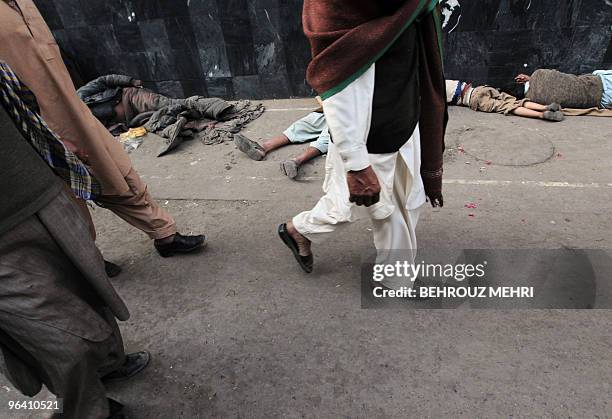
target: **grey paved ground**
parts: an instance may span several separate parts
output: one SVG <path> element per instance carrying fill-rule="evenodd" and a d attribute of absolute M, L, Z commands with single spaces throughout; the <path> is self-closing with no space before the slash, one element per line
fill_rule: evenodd
<path fill-rule="evenodd" d="M 153 157 L 158 145 L 153 138 L 131 155 L 154 195 L 175 215 L 182 231 L 205 231 L 211 240 L 206 253 L 171 260 L 158 257 L 145 237 L 102 209 L 95 210 L 100 246 L 106 257 L 124 266 L 124 273 L 114 282 L 131 309 L 132 319 L 121 325 L 128 350 L 150 349 L 154 357 L 151 367 L 134 381 L 109 388 L 114 397 L 129 405 L 134 418 L 215 417 L 270 418 L 543 417 L 612 417 L 611 311 L 579 311 L 360 310 L 359 265 L 361 254 L 372 246 L 368 222 L 359 222 L 332 240 L 315 248 L 317 269 L 310 277 L 300 272 L 274 234 L 276 225 L 317 202 L 324 173 L 322 159 L 305 167 L 300 181 L 291 182 L 280 175 L 278 161 L 301 150 L 302 146 L 287 147 L 262 162 L 251 162 L 230 144 L 206 146 L 198 142 L 187 143 L 178 152 L 160 159 Z M 612 119 L 576 118 L 555 124 L 453 108 L 447 140 L 445 208 L 438 212 L 426 210 L 418 229 L 421 246 L 525 248 L 553 248 L 561 246 L 612 249 Z M 270 111 L 248 128 L 247 134 L 256 139 L 276 134 L 315 105 L 307 100 L 267 102 Z M 14 395 L 0 378 L 0 403 Z M 476 210 L 464 209 L 466 202 L 478 202 Z"/>

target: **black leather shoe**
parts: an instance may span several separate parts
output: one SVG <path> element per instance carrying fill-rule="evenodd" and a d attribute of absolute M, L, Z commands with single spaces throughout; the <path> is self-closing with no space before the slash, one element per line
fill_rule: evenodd
<path fill-rule="evenodd" d="M 124 381 L 131 378 L 146 368 L 150 361 L 151 357 L 150 352 L 144 351 L 128 354 L 127 353 L 124 363 L 116 370 L 105 375 L 100 379 L 104 382 Z"/>
<path fill-rule="evenodd" d="M 206 246 L 206 239 L 204 235 L 184 236 L 179 233 L 176 233 L 172 242 L 167 244 L 159 244 L 155 241 L 154 245 L 159 254 L 163 257 L 170 257 L 176 254 L 182 254 L 189 253 Z"/>
<path fill-rule="evenodd" d="M 105 268 L 106 273 L 109 278 L 112 278 L 118 276 L 121 272 L 122 271 L 121 267 L 113 263 L 106 260 L 104 260 Z"/>

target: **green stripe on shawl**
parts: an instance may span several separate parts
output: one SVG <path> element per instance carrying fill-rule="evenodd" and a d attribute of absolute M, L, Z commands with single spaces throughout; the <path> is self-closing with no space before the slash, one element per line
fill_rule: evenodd
<path fill-rule="evenodd" d="M 390 43 L 365 65 L 352 75 L 336 86 L 319 95 L 323 101 L 324 100 L 329 98 L 343 90 L 350 84 L 364 74 L 375 62 L 379 60 L 404 32 L 421 14 L 425 10 L 424 15 L 433 11 L 436 24 L 440 53 L 443 61 L 442 32 L 439 13 L 437 10 L 437 6 L 440 0 L 429 0 L 429 5 L 426 0 L 420 0 L 420 2 L 412 16 L 408 20 L 402 29 Z M 427 8 L 423 8 L 427 4 Z"/>

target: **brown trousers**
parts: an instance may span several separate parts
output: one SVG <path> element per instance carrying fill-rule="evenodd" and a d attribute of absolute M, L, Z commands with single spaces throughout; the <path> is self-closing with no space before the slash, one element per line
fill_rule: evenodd
<path fill-rule="evenodd" d="M 518 100 L 518 99 L 508 94 L 489 86 L 480 86 L 473 89 L 470 106 L 472 110 L 490 113 L 498 113 L 506 115 L 523 106 L 527 99 Z"/>
<path fill-rule="evenodd" d="M 151 91 L 147 89 L 128 87 L 124 87 L 122 95 L 122 102 L 126 116 L 126 122 L 130 122 L 133 118 L 142 113 L 152 111 L 156 111 L 166 106 L 179 105 L 184 105 L 187 101 L 184 99 L 173 99 Z"/>
<path fill-rule="evenodd" d="M 169 237 L 177 231 L 173 218 L 155 202 L 148 192 L 146 186 L 135 171 L 127 154 L 119 143 L 93 115 L 87 107 L 78 97 L 53 36 L 32 0 L 15 0 L 20 10 L 15 10 L 4 1 L 0 1 L 0 56 L 32 91 L 36 97 L 43 117 L 64 143 L 86 163 L 103 186 L 103 196 L 99 198 L 99 203 L 154 239 Z"/>

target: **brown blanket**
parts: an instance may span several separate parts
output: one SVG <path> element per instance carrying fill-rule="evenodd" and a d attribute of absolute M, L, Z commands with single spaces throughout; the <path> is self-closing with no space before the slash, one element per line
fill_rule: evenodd
<path fill-rule="evenodd" d="M 331 97 L 360 76 L 381 57 L 409 25 L 418 25 L 420 54 L 419 76 L 422 110 L 420 119 L 421 143 L 421 171 L 427 195 L 431 197 L 439 195 L 442 187 L 442 157 L 444 150 L 444 137 L 447 118 L 443 69 L 440 17 L 438 0 L 304 0 L 303 27 L 311 45 L 312 59 L 307 71 L 307 80 L 323 99 Z"/>

